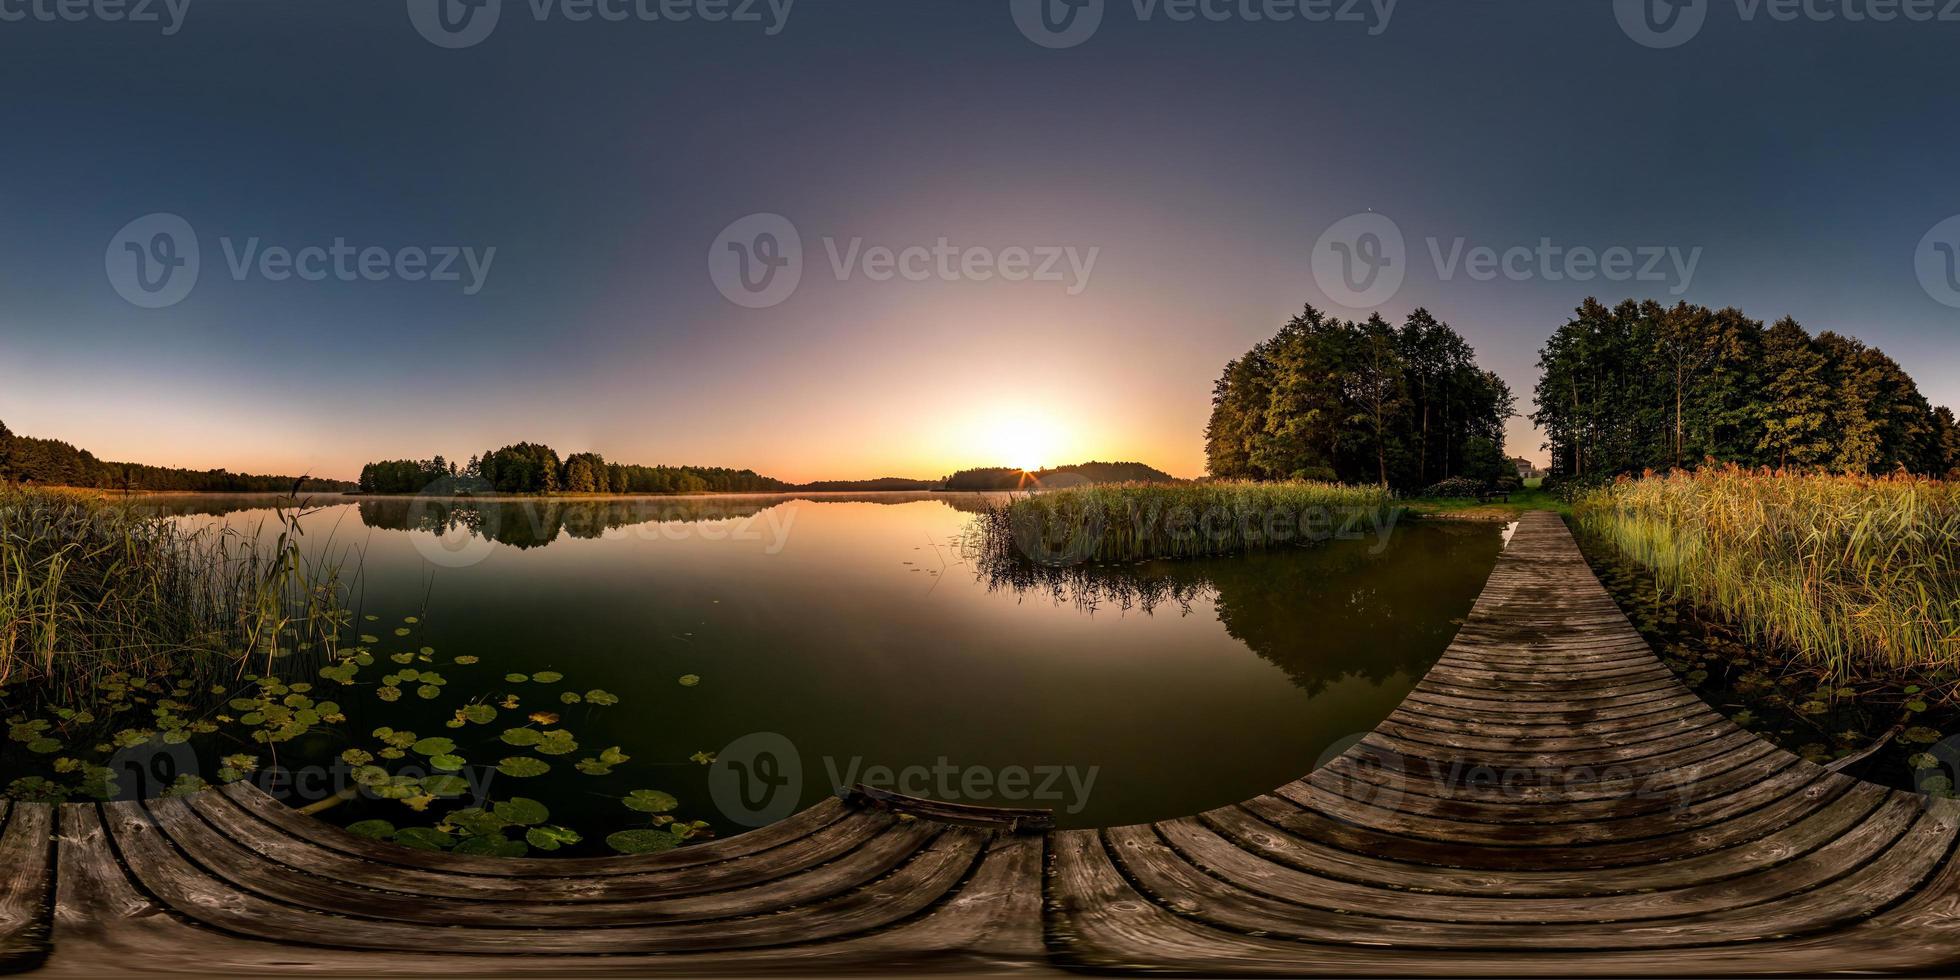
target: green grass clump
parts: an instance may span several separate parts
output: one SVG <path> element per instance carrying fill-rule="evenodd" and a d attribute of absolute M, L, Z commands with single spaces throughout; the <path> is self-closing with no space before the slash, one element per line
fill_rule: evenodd
<path fill-rule="evenodd" d="M 168 519 L 141 514 L 90 493 L 0 486 L 0 686 L 47 686 L 77 694 L 94 690 L 98 680 L 116 673 L 147 675 L 202 665 L 261 664 L 317 642 L 330 648 L 345 617 L 337 570 L 309 563 L 300 553 L 297 511 L 281 510 L 286 529 L 269 549 L 235 532 L 191 533 Z"/>
<path fill-rule="evenodd" d="M 1791 474 L 1713 467 L 1619 482 L 1583 496 L 1574 512 L 1583 529 L 1615 546 L 1623 555 L 1652 571 L 1662 593 L 1681 596 L 1740 628 L 1749 640 L 1786 650 L 1809 668 L 1842 681 L 1960 670 L 1960 484 L 1903 476 L 1879 478 Z"/>
<path fill-rule="evenodd" d="M 1397 505 L 1385 489 L 1312 482 L 1259 483 L 1222 481 L 1181 484 L 1112 484 L 1043 491 L 992 505 L 975 520 L 971 544 L 983 560 L 1013 560 L 1055 565 L 1223 556 L 1280 547 L 1310 544 L 1373 527 Z"/>

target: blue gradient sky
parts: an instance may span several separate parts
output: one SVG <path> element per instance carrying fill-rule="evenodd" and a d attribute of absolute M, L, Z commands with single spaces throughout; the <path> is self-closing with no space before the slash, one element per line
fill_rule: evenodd
<path fill-rule="evenodd" d="M 517 0 L 481 46 L 443 51 L 416 34 L 400 0 L 195 0 L 177 35 L 133 24 L 0 22 L 0 415 L 15 431 L 66 438 L 111 459 L 351 476 L 366 458 L 469 453 L 524 438 L 633 461 L 747 466 L 788 479 L 941 474 L 962 465 L 1131 457 L 1197 476 L 1211 383 L 1223 365 L 1306 303 L 1335 308 L 1311 275 L 1309 250 L 1334 221 L 1373 208 L 1408 234 L 1409 281 L 1382 309 L 1394 319 L 1421 304 L 1458 328 L 1529 405 L 1537 347 L 1583 297 L 1668 296 L 1667 284 L 1444 280 L 1427 257 L 1429 237 L 1471 244 L 1703 248 L 1687 300 L 1854 334 L 1898 357 L 1936 402 L 1960 404 L 1960 311 L 1936 302 L 1914 276 L 1914 251 L 1931 227 L 1960 210 L 1960 129 L 1951 121 L 1960 24 L 1742 22 L 1731 0 L 1717 1 L 1699 38 L 1663 52 L 1630 41 L 1606 2 L 1403 0 L 1379 37 L 1362 25 L 1139 22 L 1130 0 L 1113 0 L 1098 34 L 1079 48 L 1048 51 L 1021 35 L 1004 0 L 800 0 L 777 37 L 757 25 L 536 22 Z M 443 283 L 232 281 L 218 240 L 256 237 L 272 245 L 495 246 L 495 265 L 477 296 Z M 1075 297 L 1055 283 L 835 281 L 822 238 L 880 244 L 1100 247 L 1090 285 Z M 810 253 L 801 288 L 782 306 L 750 311 L 725 301 L 708 276 L 707 253 L 724 225 L 756 211 L 789 216 Z M 188 300 L 156 311 L 124 303 L 104 275 L 104 250 L 125 222 L 155 211 L 181 214 L 199 233 L 205 270 Z M 1509 448 L 1539 458 L 1538 436 L 1519 419 Z"/>

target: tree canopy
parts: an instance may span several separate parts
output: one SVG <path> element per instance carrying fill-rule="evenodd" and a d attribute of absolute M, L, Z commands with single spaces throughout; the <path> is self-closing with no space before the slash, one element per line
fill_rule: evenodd
<path fill-rule="evenodd" d="M 1458 333 L 1423 309 L 1414 310 L 1399 329 L 1376 314 L 1363 322 L 1339 321 L 1309 306 L 1283 326 L 1278 334 L 1228 364 L 1214 389 L 1212 416 L 1206 430 L 1207 468 L 1218 478 L 1282 479 L 1297 478 L 1419 489 L 1455 475 L 1491 482 L 1505 473 L 1504 425 L 1514 413 L 1514 398 L 1505 382 L 1476 363 L 1474 352 Z"/>
<path fill-rule="evenodd" d="M 1739 464 L 1865 473 L 1908 472 L 1944 476 L 1960 464 L 1960 441 L 1951 411 L 1931 406 L 1905 371 L 1882 351 L 1828 330 L 1815 336 L 1787 317 L 1768 327 L 1737 310 L 1628 301 L 1611 308 L 1589 298 L 1541 349 L 1534 419 L 1546 432 L 1555 475 L 1598 476 L 1696 464 L 1707 458 Z"/>
<path fill-rule="evenodd" d="M 0 422 L 0 482 L 84 488 L 143 491 L 242 492 L 335 492 L 353 489 L 353 484 L 335 480 L 277 475 L 239 474 L 220 469 L 202 471 L 99 460 L 90 452 L 59 440 L 16 435 Z"/>
<path fill-rule="evenodd" d="M 984 491 L 1025 489 L 1037 487 L 1056 487 L 1096 483 L 1168 483 L 1177 481 L 1167 473 L 1142 463 L 1089 461 L 1084 463 L 1046 468 L 1031 473 L 1014 467 L 990 467 L 961 470 L 946 477 L 941 483 L 945 489 L 957 491 Z"/>
<path fill-rule="evenodd" d="M 768 492 L 792 489 L 792 485 L 745 470 L 711 467 L 638 466 L 610 462 L 596 452 L 575 453 L 562 459 L 554 448 L 539 443 L 519 443 L 483 453 L 459 467 L 438 455 L 427 460 L 399 460 L 370 462 L 363 470 L 361 490 L 372 493 L 404 493 L 473 491 L 513 494 L 577 493 L 582 494 L 671 494 L 717 492 Z"/>

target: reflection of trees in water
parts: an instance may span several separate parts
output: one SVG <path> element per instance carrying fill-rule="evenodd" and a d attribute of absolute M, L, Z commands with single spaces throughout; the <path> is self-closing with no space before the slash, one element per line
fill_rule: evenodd
<path fill-rule="evenodd" d="M 1398 527 L 1382 554 L 1369 555 L 1375 540 L 1335 542 L 1325 546 L 1249 554 L 1231 559 L 1145 562 L 1123 565 L 1050 567 L 1013 559 L 980 560 L 979 577 L 992 589 L 1039 596 L 1089 612 L 1106 609 L 1155 611 L 1165 605 L 1189 613 L 1195 603 L 1210 602 L 1227 633 L 1285 672 L 1306 692 L 1317 694 L 1333 681 L 1355 675 L 1377 683 L 1395 674 L 1421 674 L 1442 654 L 1482 588 L 1501 545 L 1497 527 L 1485 524 L 1438 522 Z"/>
<path fill-rule="evenodd" d="M 931 500 L 970 514 L 983 510 L 983 495 L 943 493 L 879 493 L 802 496 L 775 495 L 694 497 L 472 499 L 424 497 L 375 497 L 358 499 L 358 511 L 366 527 L 397 531 L 462 532 L 522 549 L 542 547 L 564 536 L 576 539 L 595 539 L 619 528 L 658 524 L 693 524 L 753 518 L 766 510 L 805 501 L 871 503 L 891 505 Z"/>
<path fill-rule="evenodd" d="M 308 511 L 341 505 L 353 499 L 341 494 L 302 494 L 297 498 L 282 494 L 237 494 L 203 494 L 110 496 L 112 502 L 127 502 L 137 513 L 161 517 L 204 516 L 219 517 L 242 511 L 279 509 Z"/>

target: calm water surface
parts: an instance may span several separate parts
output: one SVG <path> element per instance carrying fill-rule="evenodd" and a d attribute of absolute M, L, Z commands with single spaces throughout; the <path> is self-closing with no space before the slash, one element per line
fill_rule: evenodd
<path fill-rule="evenodd" d="M 574 689 L 602 688 L 620 696 L 618 708 L 562 708 L 586 752 L 620 744 L 633 758 L 622 778 L 681 798 L 681 818 L 707 820 L 722 834 L 821 799 L 853 777 L 940 799 L 1053 807 L 1063 827 L 1112 825 L 1190 814 L 1264 792 L 1298 777 L 1384 717 L 1443 651 L 1502 547 L 1498 525 L 1404 522 L 1388 536 L 1239 559 L 1094 568 L 1065 578 L 991 573 L 963 560 L 958 539 L 983 498 L 974 495 L 880 494 L 489 503 L 323 497 L 305 523 L 311 549 L 359 560 L 361 609 L 385 627 L 418 615 L 412 645 L 483 658 L 477 673 L 451 675 L 452 695 L 474 684 L 501 692 L 504 672 L 559 671 Z M 556 819 L 601 837 L 635 815 L 568 764 L 546 777 L 492 790 L 555 800 Z M 270 521 L 265 500 L 170 497 L 145 502 L 191 526 L 252 530 Z M 349 728 L 414 723 L 436 732 L 449 713 L 405 700 L 384 719 L 352 717 Z M 730 780 L 730 743 L 749 780 L 747 801 L 718 804 L 711 780 Z M 400 804 L 378 801 L 341 807 L 336 818 L 399 817 Z M 690 760 L 698 752 L 723 753 L 725 773 Z"/>

